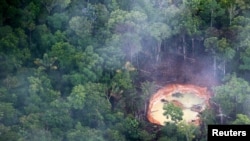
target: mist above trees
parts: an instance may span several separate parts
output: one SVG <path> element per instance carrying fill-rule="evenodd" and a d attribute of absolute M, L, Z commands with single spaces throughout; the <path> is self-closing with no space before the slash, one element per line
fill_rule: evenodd
<path fill-rule="evenodd" d="M 249 123 L 249 72 L 250 68 L 249 23 L 249 12 L 250 4 L 248 0 L 135 0 L 34 0 L 25 1 L 19 0 L 9 1 L 4 0 L 0 2 L 0 130 L 0 140 L 51 140 L 55 141 L 92 140 L 149 140 L 206 140 L 205 125 L 213 123 L 220 123 L 223 115 L 223 124 Z M 188 129 L 194 128 L 190 125 L 177 125 L 173 124 L 160 127 L 151 124 L 146 120 L 147 104 L 148 100 L 152 93 L 166 83 L 196 83 L 210 88 L 214 93 L 214 109 L 209 109 L 202 113 L 203 125 L 193 130 L 188 131 L 179 127 L 184 126 Z M 215 111 L 219 106 L 222 111 Z"/>

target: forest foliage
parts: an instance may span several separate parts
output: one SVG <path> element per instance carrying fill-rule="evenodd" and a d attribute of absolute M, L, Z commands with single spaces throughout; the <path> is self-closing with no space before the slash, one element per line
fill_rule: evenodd
<path fill-rule="evenodd" d="M 14 0 L 10 1 L 1 0 L 0 7 L 0 141 L 7 141 L 103 141 L 145 141 L 206 140 L 207 124 L 250 124 L 250 88 L 249 84 L 250 80 L 250 1 L 246 0 L 100 0 Z M 184 61 L 190 58 L 199 58 L 206 57 L 212 62 L 213 76 L 220 81 L 220 85 L 214 86 L 210 88 L 214 95 L 211 101 L 213 106 L 201 113 L 202 124 L 198 127 L 184 123 L 177 124 L 169 123 L 162 127 L 149 123 L 146 117 L 147 105 L 150 97 L 157 89 L 156 82 L 144 79 L 140 72 L 148 72 L 141 67 L 147 65 L 153 66 L 165 61 L 163 56 L 167 53 L 179 54 Z M 173 107 L 173 112 L 181 113 Z M 180 119 L 177 114 L 176 121 Z"/>

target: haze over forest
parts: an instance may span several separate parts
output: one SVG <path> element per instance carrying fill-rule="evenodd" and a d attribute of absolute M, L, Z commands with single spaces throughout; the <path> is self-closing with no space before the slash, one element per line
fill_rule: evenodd
<path fill-rule="evenodd" d="M 177 141 L 194 140 L 205 141 L 207 137 L 207 124 L 250 124 L 250 22 L 250 0 L 244 0 L 10 0 L 0 0 L 0 141 Z M 155 125 L 149 122 L 146 115 L 149 99 L 157 90 L 168 84 L 189 84 L 206 87 L 212 92 L 211 107 L 200 113 L 201 122 L 200 126 L 183 123 L 168 123 L 164 126 Z"/>

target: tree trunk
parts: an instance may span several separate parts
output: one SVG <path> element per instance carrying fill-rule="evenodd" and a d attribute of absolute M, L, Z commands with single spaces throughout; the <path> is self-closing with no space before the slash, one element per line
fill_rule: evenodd
<path fill-rule="evenodd" d="M 156 54 L 156 62 L 158 63 L 160 61 L 160 57 L 161 47 L 161 41 L 158 41 L 157 45 Z"/>
<path fill-rule="evenodd" d="M 210 22 L 210 27 L 213 27 L 213 12 L 214 12 L 212 8 L 211 10 L 211 15 L 210 19 L 211 17 Z"/>
<path fill-rule="evenodd" d="M 216 62 L 216 56 L 214 54 L 213 61 L 213 67 L 214 73 L 214 77 L 216 77 L 216 65 L 217 67 Z"/>
<path fill-rule="evenodd" d="M 130 62 L 132 62 L 132 47 L 130 47 Z"/>
<path fill-rule="evenodd" d="M 183 48 L 183 57 L 185 61 L 186 59 L 186 48 L 185 35 L 182 36 Z"/>
<path fill-rule="evenodd" d="M 236 6 L 231 3 L 229 9 L 228 7 L 229 19 L 229 25 L 231 25 L 233 17 L 237 14 L 237 12 L 235 7 Z"/>
<path fill-rule="evenodd" d="M 226 72 L 226 60 L 224 58 L 223 63 L 223 76 L 225 76 Z"/>
<path fill-rule="evenodd" d="M 222 116 L 224 116 L 222 112 L 220 105 L 219 108 L 219 112 L 220 120 L 220 124 L 223 124 L 224 120 L 224 117 Z"/>
<path fill-rule="evenodd" d="M 29 46 L 31 49 L 31 30 L 29 30 Z"/>
<path fill-rule="evenodd" d="M 139 61 L 139 57 L 138 56 L 140 55 L 136 54 L 136 60 L 137 68 L 140 69 Z M 131 61 L 131 63 L 132 63 L 132 62 Z"/>
<path fill-rule="evenodd" d="M 192 57 L 194 57 L 195 48 L 194 43 L 194 38 L 192 38 Z"/>
<path fill-rule="evenodd" d="M 232 9 L 230 8 L 232 8 L 231 6 L 228 10 L 229 14 L 229 25 L 231 25 L 232 19 Z"/>

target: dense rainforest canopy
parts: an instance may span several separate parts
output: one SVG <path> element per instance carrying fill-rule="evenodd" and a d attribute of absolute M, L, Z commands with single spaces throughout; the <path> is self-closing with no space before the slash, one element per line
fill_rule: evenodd
<path fill-rule="evenodd" d="M 0 0 L 0 141 L 7 141 L 144 141 L 155 141 L 206 140 L 207 124 L 250 124 L 250 36 L 250 0 L 244 0 L 10 0 Z M 211 100 L 211 107 L 200 114 L 202 122 L 199 127 L 183 123 L 178 124 L 168 123 L 164 126 L 155 125 L 149 122 L 146 117 L 148 103 L 150 96 L 160 88 L 169 83 L 188 83 L 208 87 L 214 95 Z"/>

